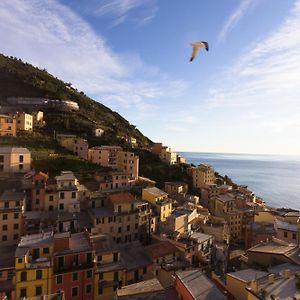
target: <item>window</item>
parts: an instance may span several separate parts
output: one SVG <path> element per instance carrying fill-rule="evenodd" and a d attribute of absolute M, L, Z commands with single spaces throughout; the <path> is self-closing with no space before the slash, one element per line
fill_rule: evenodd
<path fill-rule="evenodd" d="M 22 155 L 19 156 L 19 161 L 20 163 L 24 161 L 24 156 Z"/>
<path fill-rule="evenodd" d="M 21 288 L 20 291 L 20 297 L 23 298 L 27 297 L 27 292 L 26 288 Z"/>
<path fill-rule="evenodd" d="M 118 261 L 118 253 L 114 253 L 113 256 L 113 261 L 116 262 Z"/>
<path fill-rule="evenodd" d="M 27 273 L 28 272 L 24 271 L 22 272 L 21 273 L 21 281 L 26 281 L 27 279 Z"/>
<path fill-rule="evenodd" d="M 19 236 L 18 234 L 14 234 L 13 237 L 14 240 L 18 240 Z"/>
<path fill-rule="evenodd" d="M 59 210 L 64 210 L 64 205 L 65 204 L 61 203 L 59 205 Z"/>
<path fill-rule="evenodd" d="M 118 229 L 118 233 L 121 233 L 122 227 L 119 227 Z"/>
<path fill-rule="evenodd" d="M 36 270 L 36 277 L 37 281 L 38 279 L 42 279 L 42 270 Z"/>
<path fill-rule="evenodd" d="M 92 288 L 91 284 L 87 284 L 89 285 L 86 285 L 86 294 L 90 294 L 92 290 Z"/>
<path fill-rule="evenodd" d="M 2 241 L 7 241 L 7 236 L 5 235 L 2 236 Z"/>
<path fill-rule="evenodd" d="M 7 225 L 3 225 L 2 228 L 3 231 L 7 231 L 8 226 Z"/>
<path fill-rule="evenodd" d="M 64 192 L 60 192 L 60 199 L 64 199 L 65 197 L 65 196 Z"/>
<path fill-rule="evenodd" d="M 76 198 L 76 192 L 72 192 L 72 197 L 71 195 L 72 199 L 74 199 Z"/>
<path fill-rule="evenodd" d="M 98 262 L 101 262 L 102 260 L 102 256 L 100 255 L 99 254 L 97 258 Z"/>
<path fill-rule="evenodd" d="M 78 287 L 73 287 L 71 291 L 72 298 L 73 297 L 77 297 L 78 295 Z"/>
<path fill-rule="evenodd" d="M 86 278 L 91 278 L 92 276 L 92 270 L 88 270 L 86 273 Z"/>
<path fill-rule="evenodd" d="M 19 213 L 14 213 L 14 218 L 17 219 L 19 218 Z"/>
<path fill-rule="evenodd" d="M 42 295 L 42 286 L 36 286 L 35 291 L 36 296 L 38 296 Z"/>
<path fill-rule="evenodd" d="M 138 223 L 135 224 L 135 229 L 138 229 Z"/>
<path fill-rule="evenodd" d="M 7 220 L 8 216 L 7 214 L 3 214 L 3 220 Z"/>
<path fill-rule="evenodd" d="M 58 284 L 62 284 L 63 282 L 63 276 L 62 275 L 58 275 L 56 278 L 56 283 Z"/>
<path fill-rule="evenodd" d="M 72 275 L 72 279 L 73 281 L 77 281 L 78 279 L 78 273 L 76 272 L 75 271 Z"/>
<path fill-rule="evenodd" d="M 99 280 L 103 280 L 103 273 L 99 273 Z"/>
<path fill-rule="evenodd" d="M 4 155 L 0 155 L 0 163 L 3 163 L 4 161 Z"/>
<path fill-rule="evenodd" d="M 143 274 L 146 274 L 147 272 L 147 267 L 144 267 L 143 270 Z"/>
<path fill-rule="evenodd" d="M 19 164 L 19 170 L 23 170 L 23 164 Z"/>
<path fill-rule="evenodd" d="M 39 205 L 40 202 L 39 198 L 36 198 L 36 205 Z"/>
<path fill-rule="evenodd" d="M 6 201 L 4 203 L 4 208 L 9 208 L 9 203 L 10 202 Z"/>
<path fill-rule="evenodd" d="M 86 256 L 86 263 L 88 264 L 92 264 L 92 253 L 87 253 Z"/>
<path fill-rule="evenodd" d="M 58 260 L 58 268 L 63 268 L 64 266 L 64 257 L 59 257 Z"/>
<path fill-rule="evenodd" d="M 103 288 L 100 286 L 98 286 L 98 293 L 99 295 L 103 294 Z"/>
<path fill-rule="evenodd" d="M 288 234 L 285 230 L 284 232 L 284 237 L 287 238 L 288 236 Z"/>
<path fill-rule="evenodd" d="M 49 201 L 53 201 L 54 197 L 55 196 L 51 195 L 49 197 Z"/>
<path fill-rule="evenodd" d="M 18 258 L 18 262 L 19 264 L 23 262 L 23 259 L 22 258 Z"/>
<path fill-rule="evenodd" d="M 119 279 L 118 272 L 114 272 L 114 281 L 118 281 Z"/>
<path fill-rule="evenodd" d="M 118 213 L 121 213 L 121 205 L 118 205 Z"/>
<path fill-rule="evenodd" d="M 127 225 L 127 231 L 130 231 L 130 225 Z"/>
<path fill-rule="evenodd" d="M 292 239 L 294 239 L 295 240 L 297 236 L 296 237 L 296 233 L 293 233 L 292 235 Z"/>
<path fill-rule="evenodd" d="M 79 256 L 78 255 L 74 255 L 73 260 L 73 264 L 74 266 L 78 266 L 79 258 Z"/>
<path fill-rule="evenodd" d="M 49 254 L 49 248 L 43 248 L 43 254 Z"/>

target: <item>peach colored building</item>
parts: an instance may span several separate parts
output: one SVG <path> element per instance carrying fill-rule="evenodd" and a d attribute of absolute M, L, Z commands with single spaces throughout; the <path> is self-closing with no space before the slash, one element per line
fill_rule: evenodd
<path fill-rule="evenodd" d="M 121 190 L 129 188 L 134 185 L 135 185 L 135 181 L 134 180 L 130 180 L 129 176 L 126 172 L 122 171 L 110 171 L 112 172 L 104 173 L 99 173 L 93 176 L 99 183 L 99 188 L 101 191 L 116 190 Z"/>
<path fill-rule="evenodd" d="M 132 180 L 136 180 L 138 179 L 139 171 L 139 157 L 137 156 L 132 152 L 123 151 L 119 151 L 117 154 L 117 168 L 129 174 L 129 178 Z"/>
<path fill-rule="evenodd" d="M 171 148 L 167 147 L 168 146 L 163 146 L 159 155 L 160 159 L 170 165 L 176 164 L 177 162 L 177 155 L 176 153 L 171 151 Z"/>
<path fill-rule="evenodd" d="M 77 138 L 73 140 L 75 141 L 74 142 L 73 149 L 74 154 L 86 160 L 88 159 L 88 143 L 86 139 L 81 138 Z"/>
<path fill-rule="evenodd" d="M 117 153 L 123 149 L 119 146 L 97 146 L 89 149 L 88 154 L 89 161 L 93 163 L 98 164 L 104 167 L 118 168 L 117 167 Z"/>
<path fill-rule="evenodd" d="M 0 115 L 0 136 L 16 136 L 17 127 L 16 126 L 16 119 L 14 116 L 4 115 Z"/>
<path fill-rule="evenodd" d="M 14 190 L 5 190 L 0 197 L 0 241 L 1 245 L 12 245 L 17 244 L 20 238 L 22 231 L 23 224 L 22 213 L 24 212 L 25 194 L 22 192 L 18 192 Z"/>
<path fill-rule="evenodd" d="M 80 211 L 80 204 L 78 198 L 78 180 L 71 171 L 63 171 L 62 170 L 61 175 L 55 177 L 56 183 L 57 183 L 56 188 L 58 192 L 58 210 L 62 212 L 67 211 L 71 213 Z"/>
<path fill-rule="evenodd" d="M 36 111 L 31 113 L 33 120 L 33 127 L 43 127 L 45 124 L 44 118 L 44 114 L 43 111 Z"/>
<path fill-rule="evenodd" d="M 151 150 L 153 154 L 155 154 L 159 155 L 161 152 L 163 146 L 162 143 L 154 143 L 152 146 Z"/>
<path fill-rule="evenodd" d="M 48 175 L 42 172 L 38 172 L 33 176 L 32 180 L 31 199 L 31 210 L 45 210 L 45 201 L 46 187 L 46 183 L 48 179 Z"/>
<path fill-rule="evenodd" d="M 0 173 L 25 173 L 31 170 L 31 155 L 30 151 L 26 148 L 12 147 L 0 147 Z"/>
<path fill-rule="evenodd" d="M 184 194 L 188 192 L 188 184 L 183 182 L 165 182 L 165 184 L 164 188 L 165 192 L 169 194 L 169 195 L 176 194 Z"/>
<path fill-rule="evenodd" d="M 216 183 L 215 182 L 215 176 L 213 167 L 209 165 L 205 164 L 200 164 L 199 166 L 191 168 L 191 173 L 193 181 L 193 187 L 195 188 L 199 188 L 205 185 L 212 184 Z"/>

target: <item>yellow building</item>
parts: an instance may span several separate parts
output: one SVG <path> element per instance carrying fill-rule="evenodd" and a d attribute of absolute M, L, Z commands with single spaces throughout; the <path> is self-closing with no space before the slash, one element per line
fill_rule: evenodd
<path fill-rule="evenodd" d="M 45 124 L 44 118 L 44 114 L 43 111 L 36 111 L 31 113 L 33 120 L 33 127 L 43 127 Z"/>
<path fill-rule="evenodd" d="M 17 112 L 15 115 L 17 122 L 17 130 L 26 131 L 27 131 L 31 132 L 33 129 L 33 118 L 31 114 L 28 114 L 24 112 Z"/>
<path fill-rule="evenodd" d="M 15 117 L 7 115 L 0 115 L 0 136 L 16 136 L 16 121 Z"/>
<path fill-rule="evenodd" d="M 92 241 L 95 253 L 96 263 L 96 267 L 94 281 L 94 300 L 104 300 L 115 299 L 116 294 L 116 290 L 120 287 L 124 274 L 124 267 L 121 261 L 120 251 L 117 245 L 114 241 L 110 235 L 104 235 L 100 234 L 92 237 Z"/>
<path fill-rule="evenodd" d="M 249 268 L 244 270 L 228 273 L 226 275 L 226 288 L 229 292 L 232 295 L 238 300 L 247 300 L 248 292 L 246 288 L 250 285 L 252 280 L 254 279 L 258 280 L 268 275 L 268 273 L 266 272 L 261 271 Z"/>
<path fill-rule="evenodd" d="M 26 148 L 8 147 L 0 147 L 0 173 L 24 173 L 30 171 L 31 167 L 31 155 L 30 151 Z"/>
<path fill-rule="evenodd" d="M 22 297 L 35 297 L 47 294 L 51 294 L 51 289 L 52 267 L 51 259 L 53 251 L 53 235 L 52 231 L 47 233 L 35 234 L 28 236 L 23 236 L 15 252 L 15 267 L 16 277 L 15 281 L 16 295 L 16 299 L 20 299 Z"/>
<path fill-rule="evenodd" d="M 136 180 L 138 179 L 139 171 L 139 157 L 137 156 L 132 152 L 123 151 L 119 151 L 117 154 L 117 168 L 129 174 L 131 180 Z"/>
<path fill-rule="evenodd" d="M 171 151 L 171 148 L 167 147 L 168 146 L 163 146 L 159 155 L 160 159 L 170 165 L 176 164 L 177 162 L 177 155 L 176 153 Z"/>
<path fill-rule="evenodd" d="M 10 245 L 17 244 L 20 238 L 22 231 L 22 213 L 24 212 L 25 194 L 21 192 L 17 192 L 14 190 L 5 190 L 0 197 L 0 241 L 1 245 Z"/>
<path fill-rule="evenodd" d="M 205 164 L 200 164 L 199 166 L 191 168 L 191 173 L 193 181 L 193 187 L 195 188 L 199 188 L 206 185 L 215 183 L 215 175 L 213 167 L 209 165 Z"/>
<path fill-rule="evenodd" d="M 143 189 L 142 194 L 142 199 L 147 201 L 151 203 L 155 208 L 157 212 L 159 215 L 160 221 L 163 222 L 171 215 L 172 211 L 172 201 L 168 196 L 168 194 L 161 190 L 155 187 L 150 187 L 152 188 L 147 188 Z"/>

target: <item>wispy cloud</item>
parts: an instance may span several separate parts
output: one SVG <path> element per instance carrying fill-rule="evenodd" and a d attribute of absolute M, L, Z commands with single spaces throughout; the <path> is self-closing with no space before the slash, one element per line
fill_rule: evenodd
<path fill-rule="evenodd" d="M 242 0 L 238 7 L 236 8 L 226 21 L 221 31 L 220 32 L 218 37 L 218 41 L 220 42 L 224 41 L 241 19 L 248 11 L 253 4 L 255 0 Z"/>
<path fill-rule="evenodd" d="M 230 115 L 229 119 L 236 123 L 241 128 L 246 128 L 252 131 L 257 130 L 257 134 L 266 133 L 285 133 L 283 139 L 292 136 L 298 136 L 300 133 L 299 121 L 300 117 L 299 113 L 300 109 L 300 84 L 300 0 L 296 0 L 292 9 L 281 25 L 262 40 L 253 45 L 247 52 L 237 59 L 236 63 L 225 72 L 218 81 L 223 83 L 211 86 L 210 95 L 210 99 L 206 108 L 214 110 L 218 109 Z M 300 143 L 295 141 L 295 149 L 300 153 Z"/>
<path fill-rule="evenodd" d="M 112 26 L 116 26 L 121 24 L 126 21 L 131 20 L 135 22 L 140 24 L 144 24 L 148 22 L 155 17 L 157 10 L 156 1 L 148 0 L 109 0 L 93 1 L 88 3 L 89 9 L 88 8 L 89 13 L 99 16 L 111 16 L 113 19 Z M 133 16 L 133 11 L 135 13 Z"/>
<path fill-rule="evenodd" d="M 135 114 L 129 115 L 132 117 L 145 111 L 147 107 L 155 108 L 159 106 L 158 100 L 162 95 L 171 97 L 181 93 L 186 87 L 186 82 L 174 79 L 160 71 L 158 67 L 149 66 L 144 63 L 138 54 L 126 54 L 113 52 L 103 37 L 95 33 L 88 23 L 66 6 L 57 1 L 43 0 L 1 0 L 0 5 L 0 36 L 1 40 L 0 52 L 18 57 L 37 66 L 45 68 L 56 76 L 68 82 L 72 82 L 74 86 L 99 100 L 113 109 L 123 112 L 130 112 L 135 107 Z M 131 1 L 123 1 L 128 4 L 121 10 L 125 12 L 130 8 L 138 4 Z"/>

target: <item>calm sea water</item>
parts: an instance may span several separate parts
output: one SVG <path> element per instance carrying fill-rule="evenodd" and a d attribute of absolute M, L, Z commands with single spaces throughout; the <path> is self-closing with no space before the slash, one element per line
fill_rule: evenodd
<path fill-rule="evenodd" d="M 236 183 L 245 185 L 257 195 L 263 198 L 269 206 L 292 208 L 300 210 L 300 156 L 270 155 L 233 154 L 211 153 L 181 152 L 179 153 L 186 158 L 188 163 L 192 163 L 196 165 L 203 163 L 207 163 L 213 166 L 215 170 L 222 176 L 227 175 Z"/>

